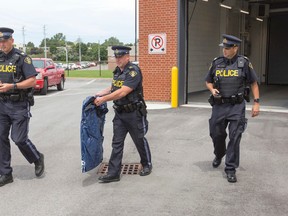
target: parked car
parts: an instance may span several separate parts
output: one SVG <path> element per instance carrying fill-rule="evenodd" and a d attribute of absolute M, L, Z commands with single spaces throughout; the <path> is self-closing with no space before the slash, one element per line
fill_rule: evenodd
<path fill-rule="evenodd" d="M 49 87 L 53 86 L 57 86 L 57 90 L 62 91 L 64 88 L 65 76 L 65 72 L 63 68 L 58 68 L 52 59 L 46 58 L 32 58 L 32 61 L 35 68 L 38 73 L 36 77 L 36 85 L 34 89 L 38 92 L 39 90 L 41 95 L 46 95 Z"/>

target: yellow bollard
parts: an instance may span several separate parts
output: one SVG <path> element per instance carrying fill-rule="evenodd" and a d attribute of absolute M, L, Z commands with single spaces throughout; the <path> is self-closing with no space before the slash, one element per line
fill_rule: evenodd
<path fill-rule="evenodd" d="M 173 67 L 172 69 L 171 80 L 171 107 L 173 108 L 177 108 L 178 106 L 178 69 L 177 67 Z"/>

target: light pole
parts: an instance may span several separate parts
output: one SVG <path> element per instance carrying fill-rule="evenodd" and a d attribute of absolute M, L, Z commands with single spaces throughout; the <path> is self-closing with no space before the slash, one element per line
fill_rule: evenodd
<path fill-rule="evenodd" d="M 66 63 L 68 67 L 68 53 L 67 42 L 65 42 L 65 46 L 66 56 Z"/>
<path fill-rule="evenodd" d="M 98 41 L 98 58 L 99 70 L 99 74 L 101 78 L 101 62 L 100 49 L 100 41 Z"/>
<path fill-rule="evenodd" d="M 44 24 L 44 57 L 47 58 L 47 53 L 46 40 L 46 28 Z"/>
<path fill-rule="evenodd" d="M 79 62 L 81 65 L 81 40 L 79 36 Z"/>

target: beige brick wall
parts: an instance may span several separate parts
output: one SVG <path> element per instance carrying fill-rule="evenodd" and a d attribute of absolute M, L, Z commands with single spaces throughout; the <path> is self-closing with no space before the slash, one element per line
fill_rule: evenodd
<path fill-rule="evenodd" d="M 160 101 L 167 102 L 171 100 L 171 70 L 173 66 L 177 66 L 177 4 L 178 0 L 140 0 L 139 3 L 139 65 L 143 73 L 143 83 L 145 100 L 154 101 Z M 166 54 L 148 54 L 148 38 L 149 34 L 156 34 L 158 33 L 166 33 L 167 38 L 166 49 Z"/>

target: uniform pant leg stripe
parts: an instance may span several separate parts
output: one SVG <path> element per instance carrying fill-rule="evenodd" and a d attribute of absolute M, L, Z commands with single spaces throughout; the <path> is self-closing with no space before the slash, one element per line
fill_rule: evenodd
<path fill-rule="evenodd" d="M 151 165 L 151 159 L 150 154 L 151 156 L 149 145 L 146 138 L 144 137 L 143 136 L 143 141 L 146 155 L 148 163 L 148 165 Z M 147 126 L 145 123 L 145 119 L 143 115 L 142 120 L 143 128 L 144 136 L 147 132 L 146 126 Z"/>

